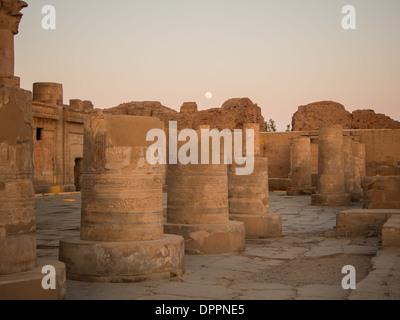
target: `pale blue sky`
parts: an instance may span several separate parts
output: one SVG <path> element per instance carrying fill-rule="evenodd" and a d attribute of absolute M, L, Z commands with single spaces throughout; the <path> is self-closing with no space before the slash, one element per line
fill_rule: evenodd
<path fill-rule="evenodd" d="M 332 100 L 342 103 L 350 111 L 370 108 L 400 121 L 400 0 L 291 0 L 115 0 L 111 1 L 95 0 L 27 0 L 29 7 L 23 10 L 24 15 L 19 34 L 15 37 L 16 75 L 21 77 L 21 87 L 31 90 L 33 82 L 58 82 L 64 85 L 64 104 L 74 98 L 91 100 L 97 107 L 112 107 L 124 102 L 132 101 L 155 100 L 178 111 L 184 101 L 196 101 L 201 109 L 221 106 L 227 99 L 235 97 L 248 97 L 260 106 L 265 119 L 274 118 L 280 130 L 284 130 L 298 106 L 321 100 Z M 44 30 L 41 26 L 42 15 L 41 10 L 44 5 L 54 5 L 57 11 L 57 30 Z M 357 30 L 342 30 L 342 6 L 352 4 L 357 9 Z M 213 99 L 207 100 L 204 95 L 208 91 L 213 92 Z"/>

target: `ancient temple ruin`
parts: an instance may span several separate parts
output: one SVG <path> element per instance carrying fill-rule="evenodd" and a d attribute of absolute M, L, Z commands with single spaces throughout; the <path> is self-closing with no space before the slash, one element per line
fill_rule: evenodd
<path fill-rule="evenodd" d="M 65 299 L 65 266 L 57 261 L 37 261 L 36 253 L 35 196 L 33 184 L 33 124 L 31 92 L 19 88 L 19 78 L 14 76 L 14 37 L 18 32 L 18 28 L 22 15 L 19 11 L 28 5 L 22 1 L 15 0 L 11 1 L 1 1 L 0 14 L 0 44 L 2 53 L 0 59 L 0 185 L 0 299 Z M 56 290 L 46 291 L 42 286 L 42 267 L 50 264 L 58 271 Z"/>

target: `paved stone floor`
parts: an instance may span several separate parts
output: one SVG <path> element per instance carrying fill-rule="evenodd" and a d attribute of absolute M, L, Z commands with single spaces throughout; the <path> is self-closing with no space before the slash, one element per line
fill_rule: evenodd
<path fill-rule="evenodd" d="M 186 272 L 182 277 L 160 281 L 125 284 L 103 284 L 72 281 L 67 281 L 67 299 L 90 300 L 114 299 L 123 300 L 257 300 L 327 300 L 361 299 L 376 300 L 400 299 L 400 254 L 381 251 L 381 239 L 377 237 L 336 238 L 334 235 L 337 212 L 350 207 L 331 208 L 310 206 L 310 197 L 300 197 L 288 196 L 284 193 L 270 193 L 270 211 L 280 213 L 283 219 L 283 237 L 279 239 L 256 240 L 246 241 L 246 251 L 240 255 L 186 256 Z M 79 193 L 37 196 L 36 202 L 38 258 L 58 258 L 58 244 L 60 239 L 79 236 L 81 202 Z M 343 289 L 341 284 L 344 276 L 341 272 L 344 265 L 353 265 L 357 273 L 357 289 L 351 291 Z M 352 208 L 362 207 L 360 203 Z"/>

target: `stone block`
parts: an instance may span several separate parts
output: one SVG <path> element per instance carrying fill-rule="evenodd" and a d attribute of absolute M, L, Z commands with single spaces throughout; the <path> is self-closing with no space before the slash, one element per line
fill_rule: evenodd
<path fill-rule="evenodd" d="M 272 238 L 278 238 L 282 236 L 282 218 L 280 214 L 274 213 L 270 213 L 266 214 L 260 215 L 255 214 L 251 215 L 237 214 L 238 215 L 232 214 L 230 215 L 230 219 L 236 221 L 243 222 L 245 226 L 245 235 L 246 239 Z"/>
<path fill-rule="evenodd" d="M 352 201 L 352 195 L 350 194 L 316 194 L 312 195 L 312 205 L 319 206 L 350 206 Z"/>
<path fill-rule="evenodd" d="M 388 251 L 400 251 L 400 215 L 392 215 L 384 225 L 382 229 L 382 242 L 383 250 Z"/>
<path fill-rule="evenodd" d="M 176 224 L 166 223 L 164 226 L 164 233 L 180 235 L 185 239 L 185 252 L 188 254 L 211 254 L 234 253 L 238 253 L 244 251 L 245 247 L 245 228 L 243 223 L 235 221 L 229 221 L 228 223 L 220 224 L 203 224 L 199 225 L 187 224 Z"/>
<path fill-rule="evenodd" d="M 65 265 L 59 261 L 44 260 L 39 262 L 38 266 L 28 271 L 24 272 L 0 276 L 0 300 L 64 300 L 66 297 L 66 276 Z M 45 290 L 42 286 L 42 281 L 46 274 L 42 273 L 42 267 L 49 265 L 54 267 L 56 271 L 56 289 L 51 289 Z"/>
<path fill-rule="evenodd" d="M 341 212 L 337 215 L 336 230 L 336 236 L 340 237 L 345 236 L 360 236 L 358 235 L 366 236 L 371 233 L 378 234 L 382 234 L 382 228 L 388 219 L 393 215 L 400 215 L 400 210 L 378 209 L 373 209 L 363 210 L 358 209 L 356 210 L 346 210 Z"/>

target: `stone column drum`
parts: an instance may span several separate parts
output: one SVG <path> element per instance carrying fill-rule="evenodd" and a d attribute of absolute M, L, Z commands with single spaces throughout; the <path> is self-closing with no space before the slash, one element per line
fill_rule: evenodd
<path fill-rule="evenodd" d="M 282 233 L 282 220 L 280 214 L 269 212 L 268 159 L 260 157 L 259 130 L 259 124 L 244 124 L 244 128 L 243 136 L 245 136 L 248 128 L 254 130 L 254 140 L 255 146 L 254 151 L 255 155 L 254 160 L 254 171 L 249 175 L 237 175 L 235 170 L 243 165 L 237 165 L 233 160 L 233 164 L 229 166 L 228 175 L 228 182 L 229 190 L 228 194 L 229 200 L 229 212 L 231 220 L 243 222 L 245 226 L 245 233 L 246 239 L 269 238 L 281 237 Z M 242 150 L 246 150 L 246 141 L 244 141 Z"/>
<path fill-rule="evenodd" d="M 351 204 L 351 194 L 345 192 L 344 158 L 343 147 L 343 128 L 339 125 L 330 126 L 321 128 L 319 134 L 319 156 L 318 171 L 319 187 L 318 194 L 312 195 L 312 205 L 331 206 L 346 206 Z"/>
<path fill-rule="evenodd" d="M 316 189 L 312 187 L 311 159 L 311 141 L 309 137 L 300 137 L 292 140 L 292 159 L 291 163 L 292 167 L 291 173 L 292 183 L 292 187 L 287 188 L 287 195 L 310 195 L 316 192 Z"/>
<path fill-rule="evenodd" d="M 62 106 L 63 104 L 63 88 L 62 84 L 47 82 L 42 82 L 38 83 L 33 83 L 33 101 L 45 103 L 53 105 Z"/>
<path fill-rule="evenodd" d="M 353 140 L 352 144 L 353 162 L 354 167 L 353 170 L 353 193 L 352 195 L 353 201 L 358 201 L 363 198 L 363 193 L 362 180 L 366 175 L 366 169 L 365 150 L 365 146 L 363 143 Z"/>
<path fill-rule="evenodd" d="M 184 243 L 182 237 L 174 235 L 163 235 L 163 194 L 162 169 L 160 165 L 150 165 L 146 159 L 146 150 L 153 142 L 145 141 L 148 130 L 162 128 L 161 122 L 157 118 L 144 117 L 96 115 L 88 117 L 85 124 L 83 170 L 81 235 L 80 239 L 65 239 L 60 242 L 60 260 L 65 262 L 67 269 L 67 278 L 77 280 L 99 282 L 131 282 L 182 275 L 184 271 Z"/>
<path fill-rule="evenodd" d="M 346 195 L 348 193 L 352 195 L 354 190 L 354 160 L 353 162 L 354 156 L 353 158 L 352 142 L 353 140 L 351 136 L 344 136 L 343 139 L 343 147 L 344 167 L 345 187 L 345 191 Z"/>
<path fill-rule="evenodd" d="M 189 254 L 214 254 L 242 252 L 245 248 L 245 232 L 243 223 L 229 220 L 227 164 L 221 158 L 221 164 L 197 164 L 184 165 L 180 164 L 169 164 L 167 181 L 168 189 L 167 212 L 167 222 L 163 228 L 166 233 L 182 235 L 185 240 L 185 252 Z M 198 133 L 199 141 L 199 157 L 200 159 L 201 134 L 199 129 Z M 209 129 L 202 125 L 200 129 Z"/>

